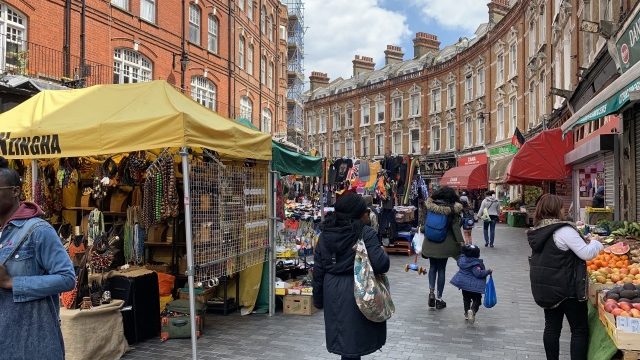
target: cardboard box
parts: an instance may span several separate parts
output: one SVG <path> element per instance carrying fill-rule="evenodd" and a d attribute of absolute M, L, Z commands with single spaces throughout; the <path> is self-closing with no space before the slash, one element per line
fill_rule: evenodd
<path fill-rule="evenodd" d="M 302 287 L 301 290 L 301 295 L 312 296 L 313 294 L 313 288 L 311 287 Z"/>
<path fill-rule="evenodd" d="M 295 295 L 287 295 L 284 297 L 284 301 L 283 310 L 285 315 L 311 315 L 315 313 L 316 309 L 313 305 L 313 296 Z"/>
<path fill-rule="evenodd" d="M 617 348 L 621 350 L 625 350 L 640 351 L 640 333 L 630 333 L 618 328 L 616 324 L 616 320 L 614 316 L 604 310 L 604 306 L 605 300 L 602 292 L 600 292 L 598 296 L 598 311 L 599 317 L 611 339 L 612 339 Z"/>
<path fill-rule="evenodd" d="M 195 291 L 196 297 L 196 301 L 203 304 L 206 304 L 208 300 L 212 299 L 215 294 L 215 288 L 204 289 L 200 289 L 196 288 Z M 189 292 L 188 288 L 180 288 L 179 291 L 179 299 L 189 300 Z"/>

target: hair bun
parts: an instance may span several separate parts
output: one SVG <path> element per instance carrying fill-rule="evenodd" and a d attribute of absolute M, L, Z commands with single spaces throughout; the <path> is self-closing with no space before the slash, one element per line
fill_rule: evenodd
<path fill-rule="evenodd" d="M 9 168 L 9 161 L 3 157 L 1 155 L 0 157 L 0 168 Z"/>

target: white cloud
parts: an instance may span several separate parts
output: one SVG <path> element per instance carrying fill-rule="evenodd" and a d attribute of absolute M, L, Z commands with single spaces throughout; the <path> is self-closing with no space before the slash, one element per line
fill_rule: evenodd
<path fill-rule="evenodd" d="M 309 28 L 305 34 L 305 67 L 307 76 L 313 71 L 326 72 L 332 80 L 338 77 L 349 78 L 352 74 L 352 61 L 355 54 L 373 57 L 378 67 L 383 63 L 385 46 L 391 44 L 400 45 L 403 38 L 410 35 L 406 17 L 402 14 L 382 8 L 379 0 L 305 0 L 305 26 Z"/>
<path fill-rule="evenodd" d="M 439 0 L 414 0 L 416 5 L 420 8 L 425 16 L 433 20 L 443 27 L 450 29 L 461 29 L 470 33 L 475 32 L 479 25 L 488 21 L 488 9 L 487 4 L 488 0 L 457 0 L 453 1 Z"/>

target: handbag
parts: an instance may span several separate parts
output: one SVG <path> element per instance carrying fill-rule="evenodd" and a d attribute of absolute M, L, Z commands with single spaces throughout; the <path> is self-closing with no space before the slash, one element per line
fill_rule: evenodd
<path fill-rule="evenodd" d="M 485 222 L 491 222 L 492 220 L 488 212 L 488 209 L 485 208 L 481 217 L 481 219 Z"/>
<path fill-rule="evenodd" d="M 375 322 L 383 322 L 389 319 L 395 311 L 395 307 L 390 294 L 387 276 L 384 274 L 375 275 L 369 259 L 367 250 L 363 238 L 361 237 L 354 246 L 355 253 L 354 270 L 354 296 L 358 307 L 363 315 L 369 320 Z"/>
<path fill-rule="evenodd" d="M 495 287 L 492 275 L 489 275 L 489 278 L 486 284 L 485 289 L 485 296 L 483 304 L 485 308 L 490 308 L 494 307 L 497 303 L 497 299 Z"/>

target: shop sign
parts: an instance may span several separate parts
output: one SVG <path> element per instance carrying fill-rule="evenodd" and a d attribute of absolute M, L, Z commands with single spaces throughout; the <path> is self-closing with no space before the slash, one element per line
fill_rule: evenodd
<path fill-rule="evenodd" d="M 623 73 L 640 60 L 640 12 L 637 12 L 633 20 L 616 42 L 616 48 L 621 64 L 621 70 Z"/>
<path fill-rule="evenodd" d="M 426 161 L 421 164 L 423 168 L 421 172 L 426 177 L 440 177 L 448 170 L 456 166 L 455 158 L 448 159 L 441 159 L 433 161 Z"/>
<path fill-rule="evenodd" d="M 639 78 L 629 84 L 613 96 L 603 103 L 599 105 L 590 112 L 579 119 L 574 126 L 577 126 L 600 118 L 604 116 L 615 112 L 622 108 L 630 99 L 629 92 L 640 90 L 640 78 Z"/>
<path fill-rule="evenodd" d="M 11 132 L 0 132 L 0 155 L 5 156 L 21 156 L 40 155 L 61 154 L 62 152 L 58 134 L 52 134 L 39 136 L 25 137 L 11 137 Z"/>
<path fill-rule="evenodd" d="M 471 155 L 459 158 L 458 161 L 458 166 L 474 165 L 478 165 L 487 164 L 487 154 L 485 153 L 481 153 L 479 154 Z"/>
<path fill-rule="evenodd" d="M 518 148 L 514 145 L 510 143 L 499 147 L 493 148 L 488 150 L 489 154 L 489 157 L 493 157 L 505 155 L 509 155 L 516 154 L 518 150 Z"/>

